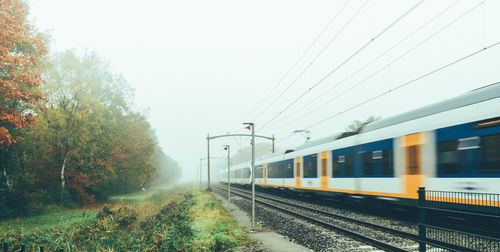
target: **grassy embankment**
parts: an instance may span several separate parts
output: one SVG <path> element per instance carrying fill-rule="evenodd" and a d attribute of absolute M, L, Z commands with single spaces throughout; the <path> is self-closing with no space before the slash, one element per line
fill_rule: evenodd
<path fill-rule="evenodd" d="M 53 211 L 39 216 L 4 221 L 0 223 L 0 241 L 6 240 L 11 246 L 18 247 L 22 243 L 38 246 L 42 245 L 48 249 L 63 248 L 67 251 L 140 251 L 172 250 L 183 251 L 215 251 L 234 250 L 251 242 L 245 231 L 238 227 L 232 216 L 210 195 L 198 188 L 170 190 L 140 193 L 113 198 L 111 203 L 104 206 L 101 210 L 83 209 L 70 209 Z"/>

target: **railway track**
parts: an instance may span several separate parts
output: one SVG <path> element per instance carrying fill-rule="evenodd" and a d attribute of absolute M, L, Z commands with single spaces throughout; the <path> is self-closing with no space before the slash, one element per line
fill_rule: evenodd
<path fill-rule="evenodd" d="M 418 236 L 414 234 L 359 220 L 328 212 L 318 209 L 267 196 L 261 194 L 257 194 L 256 202 L 262 205 L 279 211 L 322 227 L 361 242 L 386 251 L 407 251 L 418 250 Z M 232 193 L 246 199 L 251 199 L 251 194 L 241 189 L 231 188 Z M 225 187 L 215 186 L 219 189 L 226 191 Z M 400 247 L 401 243 L 405 246 Z M 387 236 L 388 233 L 392 236 Z"/>
<path fill-rule="evenodd" d="M 255 195 L 260 199 L 256 199 L 257 203 L 314 224 L 361 242 L 386 251 L 418 251 L 418 245 L 417 224 L 384 217 L 367 215 L 356 213 L 352 210 L 338 209 L 321 204 L 306 202 L 296 199 L 291 199 L 287 197 L 274 194 L 267 195 L 260 192 Z M 430 239 L 427 236 L 427 241 L 438 246 L 450 248 L 453 251 L 478 251 L 488 247 L 488 241 L 479 242 L 475 248 L 469 247 L 462 247 L 460 241 L 454 241 L 450 243 L 440 240 Z M 231 190 L 234 194 L 246 199 L 251 199 L 251 193 L 247 190 L 232 187 Z M 462 237 L 462 239 L 467 240 L 473 238 L 472 235 Z M 221 190 L 226 190 L 226 186 L 216 186 Z M 427 249 L 437 249 L 433 246 L 427 245 Z M 377 223 L 384 223 L 384 225 L 376 224 Z"/>

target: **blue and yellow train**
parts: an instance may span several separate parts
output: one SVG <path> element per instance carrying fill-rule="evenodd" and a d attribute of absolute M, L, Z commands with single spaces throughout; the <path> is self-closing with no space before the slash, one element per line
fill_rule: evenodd
<path fill-rule="evenodd" d="M 367 198 L 372 197 L 401 202 L 411 202 L 418 197 L 417 193 L 418 187 L 424 186 L 430 190 L 490 193 L 500 193 L 500 83 L 495 83 L 451 99 L 365 125 L 356 135 L 340 134 L 308 143 L 284 154 L 278 154 L 256 159 L 255 184 L 264 187 L 286 188 L 298 191 L 351 196 Z M 231 183 L 249 184 L 251 180 L 251 164 L 247 162 L 231 167 Z M 220 182 L 227 182 L 227 170 L 220 173 Z"/>

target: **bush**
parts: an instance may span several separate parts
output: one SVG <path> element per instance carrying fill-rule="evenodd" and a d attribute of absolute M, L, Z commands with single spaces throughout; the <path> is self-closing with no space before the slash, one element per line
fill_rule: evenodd
<path fill-rule="evenodd" d="M 0 233 L 0 241 L 7 238 L 11 247 L 19 247 L 21 243 L 40 245 L 44 245 L 48 251 L 63 247 L 68 251 L 163 251 L 223 251 L 232 250 L 249 241 L 247 235 L 236 223 L 230 214 L 214 199 L 206 193 L 199 190 L 191 190 L 183 193 L 174 192 L 150 194 L 140 194 L 127 197 L 131 199 L 144 198 L 142 202 L 130 203 L 119 202 L 105 207 L 86 221 L 76 222 L 70 225 L 60 226 L 55 225 L 56 219 L 65 223 L 71 219 L 72 214 L 82 215 L 75 210 L 68 211 L 63 214 L 54 213 L 49 216 L 31 219 L 23 224 L 44 222 L 49 218 L 48 225 L 43 229 L 27 232 L 17 230 L 11 225 L 7 225 L 7 232 Z"/>

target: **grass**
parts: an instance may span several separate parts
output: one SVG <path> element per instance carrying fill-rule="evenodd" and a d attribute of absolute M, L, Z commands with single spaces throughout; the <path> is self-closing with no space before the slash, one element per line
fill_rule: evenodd
<path fill-rule="evenodd" d="M 41 215 L 23 218 L 10 219 L 2 222 L 0 222 L 0 233 L 11 232 L 18 233 L 22 235 L 28 234 L 35 231 L 43 231 L 48 229 L 57 228 L 62 229 L 70 225 L 77 223 L 85 223 L 91 221 L 96 217 L 99 210 L 75 209 L 67 209 L 63 210 L 55 210 Z"/>
<path fill-rule="evenodd" d="M 196 234 L 193 240 L 192 247 L 195 250 L 222 251 L 229 250 L 233 250 L 240 246 L 246 245 L 250 243 L 250 239 L 245 231 L 237 225 L 236 221 L 232 215 L 211 195 L 201 191 L 196 191 L 195 196 L 198 200 L 196 205 L 192 209 L 192 213 L 194 217 L 193 228 Z"/>
<path fill-rule="evenodd" d="M 103 206 L 103 204 L 99 205 L 91 205 L 86 207 L 75 209 L 55 207 L 55 209 L 49 210 L 39 215 L 27 217 L 11 219 L 0 221 L 0 233 L 13 232 L 23 234 L 29 234 L 30 232 L 43 231 L 48 229 L 57 228 L 63 229 L 73 224 L 83 224 L 94 219 Z M 142 192 L 143 191 L 134 193 L 111 197 L 110 199 L 110 203 L 118 203 L 122 202 L 131 203 L 138 203 L 152 197 L 157 191 L 152 191 Z"/>
<path fill-rule="evenodd" d="M 118 202 L 133 203 L 137 203 L 148 199 L 158 192 L 161 192 L 161 190 L 152 190 L 150 191 L 143 191 L 129 194 L 121 195 L 114 196 L 110 197 L 110 201 L 113 202 Z"/>
<path fill-rule="evenodd" d="M 52 250 L 63 247 L 67 251 L 152 251 L 161 250 L 170 251 L 175 250 L 198 251 L 237 251 L 239 246 L 243 246 L 251 242 L 244 230 L 239 227 L 234 219 L 227 210 L 223 208 L 219 202 L 200 188 L 193 187 L 167 191 L 158 190 L 151 192 L 143 192 L 113 197 L 110 204 L 106 205 L 102 210 L 94 209 L 64 209 L 56 210 L 34 217 L 7 220 L 0 223 L 0 241 L 6 240 L 13 246 L 18 248 L 21 243 L 44 245 L 47 249 Z"/>
<path fill-rule="evenodd" d="M 239 247 L 249 245 L 252 241 L 245 230 L 238 226 L 236 221 L 229 211 L 228 211 L 211 195 L 202 190 L 193 190 L 194 199 L 196 197 L 196 203 L 191 209 L 190 213 L 193 218 L 192 227 L 194 234 L 191 245 L 189 250 L 200 251 L 237 251 Z"/>

